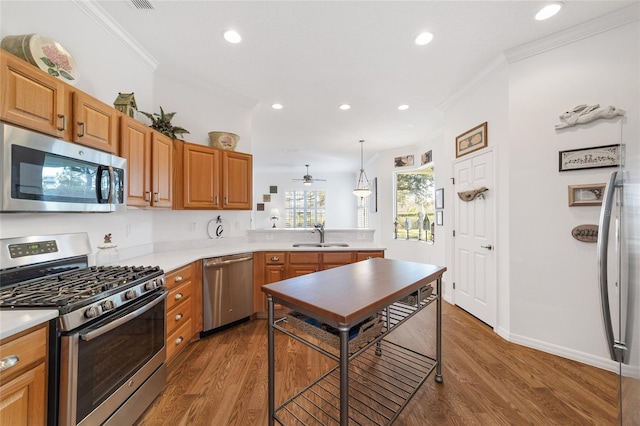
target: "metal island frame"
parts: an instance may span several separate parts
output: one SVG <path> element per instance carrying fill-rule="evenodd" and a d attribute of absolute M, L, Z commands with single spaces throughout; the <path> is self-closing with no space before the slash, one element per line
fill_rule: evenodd
<path fill-rule="evenodd" d="M 268 302 L 268 385 L 269 425 L 279 424 L 330 425 L 346 426 L 350 424 L 383 425 L 391 424 L 426 379 L 435 371 L 435 382 L 442 383 L 441 360 L 441 304 L 442 276 L 447 268 L 440 266 L 381 258 L 375 258 L 262 286 Z M 279 331 L 317 350 L 337 362 L 336 366 L 309 385 L 276 407 L 275 402 L 275 331 Z M 435 355 L 430 356 L 415 351 L 384 338 L 393 330 L 434 301 L 436 305 Z M 339 342 L 337 354 L 292 328 L 287 317 L 275 318 L 275 303 L 283 305 L 319 323 L 338 330 Z M 381 331 L 362 347 L 350 347 L 350 330 L 373 317 L 382 322 Z M 436 286 L 432 294 L 428 285 L 435 281 Z"/>

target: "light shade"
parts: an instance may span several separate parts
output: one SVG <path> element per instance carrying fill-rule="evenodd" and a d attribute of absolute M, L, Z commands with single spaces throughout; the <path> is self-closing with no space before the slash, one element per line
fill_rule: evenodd
<path fill-rule="evenodd" d="M 358 197 L 363 198 L 368 197 L 373 192 L 369 188 L 369 182 L 364 169 L 363 164 L 363 146 L 364 140 L 360 140 L 361 148 L 361 165 L 360 172 L 356 188 L 354 189 L 353 194 Z"/>
<path fill-rule="evenodd" d="M 234 30 L 228 30 L 223 33 L 223 36 L 227 42 L 234 44 L 240 43 L 242 39 L 239 33 Z"/>
<path fill-rule="evenodd" d="M 277 218 L 276 219 L 280 217 L 280 213 L 278 208 L 271 208 L 270 212 L 270 216 L 272 219 L 275 218 Z"/>

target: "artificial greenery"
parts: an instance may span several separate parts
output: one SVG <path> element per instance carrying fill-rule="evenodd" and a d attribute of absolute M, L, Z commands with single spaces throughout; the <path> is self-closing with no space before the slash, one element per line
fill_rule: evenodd
<path fill-rule="evenodd" d="M 165 113 L 160 105 L 160 114 L 156 113 L 151 114 L 143 111 L 137 111 L 149 118 L 152 122 L 150 127 L 173 139 L 177 139 L 178 137 L 183 138 L 182 134 L 190 134 L 189 131 L 181 127 L 172 125 L 171 120 L 177 112 Z"/>

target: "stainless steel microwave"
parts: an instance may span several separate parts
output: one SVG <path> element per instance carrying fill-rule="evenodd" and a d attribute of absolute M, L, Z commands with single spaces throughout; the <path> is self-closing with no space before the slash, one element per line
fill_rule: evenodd
<path fill-rule="evenodd" d="M 107 153 L 6 124 L 0 122 L 0 135 L 2 146 L 0 151 L 1 183 L 0 212 L 108 212 L 126 209 L 126 159 Z"/>

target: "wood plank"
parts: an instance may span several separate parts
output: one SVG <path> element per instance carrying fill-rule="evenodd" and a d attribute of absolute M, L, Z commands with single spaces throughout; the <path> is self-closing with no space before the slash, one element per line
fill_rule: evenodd
<path fill-rule="evenodd" d="M 443 384 L 436 384 L 431 376 L 418 391 L 398 417 L 393 426 L 466 425 L 617 425 L 617 379 L 614 373 L 508 342 L 497 335 L 491 329 L 462 310 L 445 302 L 443 306 Z M 163 392 L 137 422 L 137 426 L 187 425 L 267 426 L 267 324 L 266 320 L 254 320 L 209 336 L 191 344 L 176 357 L 169 367 L 168 383 Z M 276 405 L 335 365 L 325 357 L 304 345 L 276 332 Z M 396 342 L 428 352 L 433 349 L 435 310 L 425 309 L 388 336 Z"/>

